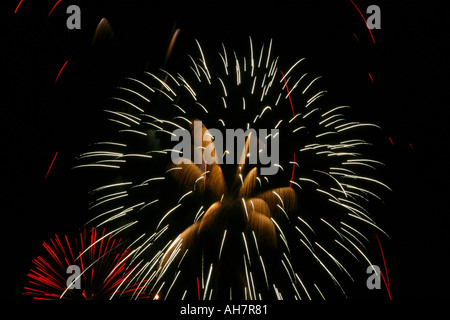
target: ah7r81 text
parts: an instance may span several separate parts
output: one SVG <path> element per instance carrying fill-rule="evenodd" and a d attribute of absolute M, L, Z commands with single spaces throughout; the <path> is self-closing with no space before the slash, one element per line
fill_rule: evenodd
<path fill-rule="evenodd" d="M 252 314 L 257 315 L 263 314 L 267 314 L 267 305 L 252 305 L 240 304 L 236 305 L 232 304 L 234 305 L 226 305 L 225 309 L 223 312 L 224 316 L 225 314 L 229 314 L 238 315 L 236 314 L 243 315 L 248 314 L 248 315 Z M 222 310 L 216 310 L 219 312 Z"/>

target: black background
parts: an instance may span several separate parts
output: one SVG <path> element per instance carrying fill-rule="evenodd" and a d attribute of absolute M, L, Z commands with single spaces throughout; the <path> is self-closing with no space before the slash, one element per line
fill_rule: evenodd
<path fill-rule="evenodd" d="M 194 39 L 198 39 L 209 53 L 216 53 L 222 41 L 247 50 L 249 34 L 257 43 L 268 42 L 272 37 L 282 65 L 285 69 L 301 57 L 307 57 L 336 103 L 351 105 L 360 119 L 381 125 L 383 139 L 377 147 L 386 166 L 383 179 L 394 191 L 386 197 L 384 209 L 375 218 L 391 237 L 382 241 L 394 300 L 448 298 L 448 202 L 448 119 L 449 98 L 448 81 L 448 20 L 443 1 L 354 1 L 366 17 L 365 9 L 372 3 L 381 7 L 381 30 L 372 30 L 375 43 L 357 10 L 349 0 L 241 3 L 228 2 L 203 4 L 144 1 L 61 1 L 52 13 L 48 15 L 56 1 L 36 1 L 24 0 L 15 14 L 19 1 L 7 1 L 2 20 L 2 61 L 1 112 L 3 188 L 0 213 L 2 217 L 2 274 L 7 280 L 2 282 L 4 298 L 28 300 L 21 295 L 32 259 L 41 252 L 42 241 L 52 238 L 54 234 L 74 234 L 86 220 L 87 201 L 84 177 L 76 176 L 70 169 L 76 156 L 101 133 L 102 111 L 114 89 L 124 77 L 148 70 L 164 67 L 170 70 L 184 68 L 186 54 L 193 51 Z M 114 33 L 113 40 L 91 44 L 96 28 L 103 16 L 107 18 Z M 75 3 L 81 8 L 81 30 L 68 30 L 66 26 L 66 7 Z M 164 66 L 164 58 L 174 27 L 181 30 L 170 58 Z M 56 152 L 57 157 L 47 178 L 46 173 Z M 65 61 L 69 61 L 56 82 L 55 78 Z M 382 299 L 388 300 L 387 293 L 383 290 Z M 381 256 L 376 263 L 382 266 Z"/>

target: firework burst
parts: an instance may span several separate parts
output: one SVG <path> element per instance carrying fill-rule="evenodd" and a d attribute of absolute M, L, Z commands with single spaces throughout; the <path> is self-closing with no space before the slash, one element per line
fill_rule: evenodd
<path fill-rule="evenodd" d="M 384 232 L 377 225 L 366 208 L 371 201 L 380 199 L 377 188 L 389 188 L 373 176 L 378 162 L 363 155 L 370 144 L 358 136 L 358 132 L 379 128 L 372 124 L 345 120 L 349 106 L 329 104 L 325 91 L 320 89 L 320 76 L 314 76 L 303 69 L 304 57 L 285 70 L 280 69 L 279 59 L 273 52 L 272 41 L 256 49 L 250 37 L 247 55 L 241 56 L 223 46 L 216 56 L 207 55 L 197 40 L 198 56 L 187 56 L 190 62 L 189 71 L 183 74 L 162 70 L 127 79 L 110 101 L 110 107 L 105 111 L 115 130 L 109 139 L 93 144 L 91 150 L 78 156 L 76 168 L 92 168 L 113 178 L 91 191 L 93 199 L 90 205 L 92 217 L 88 224 L 105 227 L 131 238 L 133 251 L 130 264 L 139 266 L 134 281 L 146 281 L 149 285 L 147 290 L 136 290 L 133 299 L 143 294 L 166 299 L 219 299 L 305 299 L 322 298 L 337 293 L 346 296 L 345 283 L 353 281 L 352 271 L 347 264 L 371 264 L 366 249 L 369 233 Z M 214 162 L 195 163 L 179 154 L 181 161 L 174 163 L 170 157 L 175 152 L 173 139 L 176 128 L 192 133 L 195 120 L 202 120 L 202 142 L 199 146 L 192 142 L 192 154 L 200 151 L 202 160 L 206 150 L 214 156 Z M 277 129 L 279 134 L 262 137 L 248 136 L 244 147 L 218 151 L 215 139 L 208 127 L 224 132 L 228 129 Z M 275 142 L 279 144 L 279 158 L 275 164 L 276 175 L 261 175 L 261 164 L 250 162 L 250 139 L 256 139 L 259 153 Z M 237 164 L 223 164 L 223 157 L 234 154 Z"/>
<path fill-rule="evenodd" d="M 24 294 L 39 300 L 56 300 L 61 299 L 80 300 L 111 299 L 130 298 L 136 290 L 141 290 L 145 288 L 144 282 L 131 284 L 136 268 L 127 269 L 127 261 L 133 252 L 130 248 L 126 248 L 121 240 L 113 238 L 113 233 L 105 233 L 104 228 L 101 235 L 97 233 L 97 229 L 92 229 L 89 235 L 85 229 L 75 241 L 75 246 L 70 243 L 66 235 L 62 240 L 56 234 L 54 239 L 50 239 L 50 244 L 42 243 L 48 257 L 39 256 L 31 262 L 34 266 L 28 275 L 29 284 L 25 289 Z"/>

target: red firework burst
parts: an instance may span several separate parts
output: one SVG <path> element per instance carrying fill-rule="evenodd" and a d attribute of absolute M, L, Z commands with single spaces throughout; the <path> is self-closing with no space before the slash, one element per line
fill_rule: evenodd
<path fill-rule="evenodd" d="M 105 234 L 104 228 L 100 236 L 96 229 L 92 228 L 90 235 L 85 228 L 75 240 L 75 246 L 69 242 L 67 235 L 62 240 L 55 234 L 55 239 L 50 239 L 50 243 L 43 242 L 46 257 L 40 256 L 32 260 L 33 266 L 27 275 L 29 279 L 28 286 L 24 287 L 24 295 L 30 296 L 34 299 L 47 300 L 67 299 L 78 300 L 133 298 L 133 294 L 146 288 L 145 281 L 135 281 L 139 275 L 136 271 L 137 266 L 132 268 L 127 268 L 127 261 L 131 259 L 133 252 L 119 239 L 114 238 L 112 232 Z M 146 296 L 138 295 L 139 299 Z"/>

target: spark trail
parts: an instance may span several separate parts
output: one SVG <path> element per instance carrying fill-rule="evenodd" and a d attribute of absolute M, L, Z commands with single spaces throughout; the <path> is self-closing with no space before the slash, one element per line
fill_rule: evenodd
<path fill-rule="evenodd" d="M 32 261 L 34 267 L 28 273 L 29 283 L 23 294 L 38 300 L 57 300 L 61 299 L 78 300 L 111 299 L 130 299 L 135 291 L 145 288 L 145 281 L 134 281 L 137 266 L 128 269 L 127 264 L 134 251 L 124 245 L 121 239 L 114 236 L 121 230 L 105 233 L 104 228 L 101 234 L 93 228 L 88 232 L 86 228 L 74 241 L 70 241 L 66 234 L 63 239 L 57 236 L 48 243 L 42 243 L 45 250 L 44 255 L 38 257 Z M 80 288 L 69 288 L 68 279 L 77 266 L 81 272 L 71 283 L 80 282 Z"/>
<path fill-rule="evenodd" d="M 346 288 L 354 281 L 351 274 L 369 259 L 366 247 L 370 233 L 382 231 L 369 213 L 369 204 L 380 199 L 377 194 L 389 188 L 376 178 L 376 167 L 382 163 L 365 155 L 371 144 L 360 137 L 360 132 L 371 132 L 380 128 L 372 124 L 345 120 L 350 106 L 331 104 L 318 76 L 309 71 L 303 57 L 282 72 L 271 41 L 257 48 L 250 37 L 247 54 L 242 56 L 224 46 L 213 56 L 196 41 L 197 54 L 187 56 L 187 69 L 176 73 L 163 70 L 127 78 L 111 99 L 105 115 L 115 133 L 110 139 L 93 144 L 89 150 L 78 157 L 76 167 L 109 179 L 93 187 L 90 225 L 122 230 L 123 236 L 128 237 L 133 251 L 130 261 L 130 268 L 136 267 L 135 282 L 145 281 L 148 286 L 135 289 L 132 299 L 147 295 L 161 299 L 197 299 L 201 291 L 203 299 L 322 299 L 335 296 L 347 296 Z M 217 151 L 214 136 L 207 128 L 217 128 L 223 132 L 228 128 L 280 129 L 278 137 L 259 137 L 257 143 L 259 153 L 276 140 L 280 144 L 279 169 L 275 176 L 258 175 L 259 164 L 249 164 L 250 140 L 257 137 L 248 136 L 243 149 Z M 203 140 L 200 148 L 191 152 L 209 152 L 216 160 L 212 163 L 195 164 L 181 154 L 178 164 L 172 163 L 170 156 L 175 143 L 171 139 L 176 128 L 192 133 L 194 120 L 201 120 Z M 235 165 L 223 164 L 219 160 L 230 153 L 245 158 L 245 163 Z"/>

